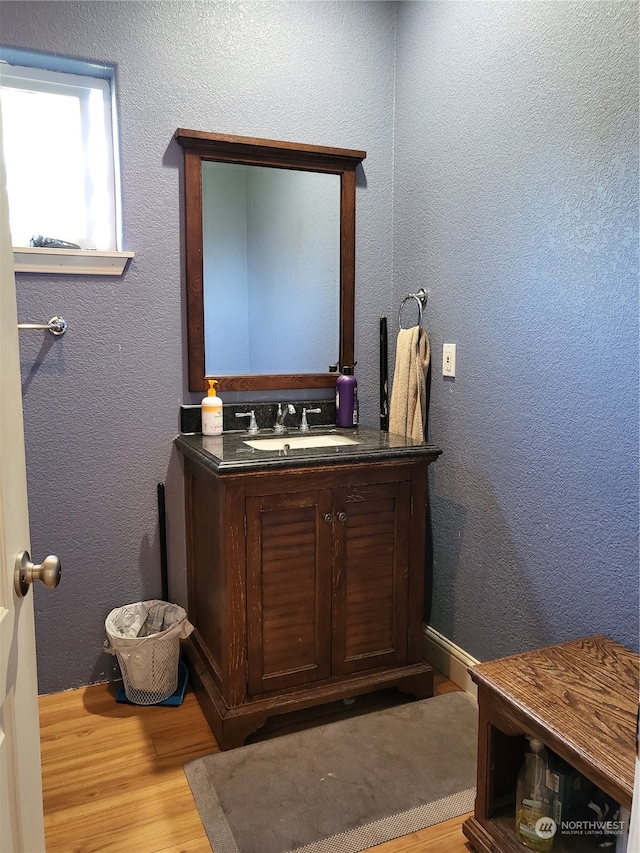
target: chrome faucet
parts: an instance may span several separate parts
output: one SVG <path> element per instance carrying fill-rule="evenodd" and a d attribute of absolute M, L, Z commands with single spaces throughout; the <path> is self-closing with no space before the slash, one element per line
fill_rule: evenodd
<path fill-rule="evenodd" d="M 277 433 L 283 433 L 286 431 L 285 420 L 287 414 L 295 414 L 296 410 L 292 404 L 285 404 L 284 412 L 281 403 L 278 404 L 278 409 L 274 431 Z"/>
<path fill-rule="evenodd" d="M 251 434 L 255 434 L 259 431 L 258 428 L 255 415 L 255 411 L 251 410 L 250 412 L 240 413 L 236 413 L 236 418 L 241 418 L 246 417 L 250 418 L 249 426 L 247 431 Z"/>
<path fill-rule="evenodd" d="M 303 408 L 301 425 L 299 429 L 303 432 L 307 432 L 310 428 L 307 419 L 307 414 L 313 414 L 322 412 L 320 408 L 309 409 Z"/>

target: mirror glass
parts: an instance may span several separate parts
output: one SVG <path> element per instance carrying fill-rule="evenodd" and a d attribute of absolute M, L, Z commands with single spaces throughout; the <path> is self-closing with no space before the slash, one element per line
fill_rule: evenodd
<path fill-rule="evenodd" d="M 204 392 L 206 375 L 218 379 L 218 390 L 248 392 L 268 390 L 333 388 L 338 374 L 328 369 L 337 362 L 342 366 L 354 364 L 355 244 L 356 170 L 367 154 L 361 151 L 179 129 L 174 136 L 184 151 L 184 238 L 189 390 Z"/>
<path fill-rule="evenodd" d="M 202 210 L 205 368 L 206 375 L 321 373 L 338 361 L 340 340 L 340 175 L 327 173 L 209 161 L 202 163 Z"/>

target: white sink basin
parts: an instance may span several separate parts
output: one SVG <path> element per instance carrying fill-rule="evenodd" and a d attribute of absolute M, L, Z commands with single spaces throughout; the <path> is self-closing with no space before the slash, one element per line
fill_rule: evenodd
<path fill-rule="evenodd" d="M 290 449 L 306 449 L 311 448 L 334 447 L 348 445 L 356 445 L 361 442 L 351 438 L 339 435 L 314 435 L 308 436 L 297 435 L 293 436 L 284 436 L 277 438 L 270 438 L 246 440 L 243 442 L 254 449 L 268 451 L 276 451 L 283 450 L 287 444 Z"/>

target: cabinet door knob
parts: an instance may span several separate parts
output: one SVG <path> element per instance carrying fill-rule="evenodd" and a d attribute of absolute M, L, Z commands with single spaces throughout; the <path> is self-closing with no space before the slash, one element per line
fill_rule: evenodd
<path fill-rule="evenodd" d="M 346 521 L 347 517 L 347 516 L 346 512 L 339 512 L 337 515 L 338 520 L 342 522 Z"/>
<path fill-rule="evenodd" d="M 333 517 L 331 513 L 326 513 L 324 516 L 324 521 L 328 523 L 331 523 L 333 519 Z"/>

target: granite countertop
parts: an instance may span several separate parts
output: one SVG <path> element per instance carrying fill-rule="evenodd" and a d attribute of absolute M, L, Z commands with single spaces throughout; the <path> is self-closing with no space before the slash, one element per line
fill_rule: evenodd
<path fill-rule="evenodd" d="M 251 435 L 246 432 L 227 432 L 217 436 L 205 436 L 200 433 L 178 435 L 174 443 L 184 455 L 220 474 L 315 466 L 330 464 L 355 463 L 369 460 L 398 459 L 420 456 L 430 456 L 435 458 L 443 452 L 435 445 L 370 428 L 341 429 L 333 427 L 317 427 L 303 433 L 295 428 L 279 436 L 271 430 L 261 430 L 257 435 Z M 344 436 L 359 442 L 356 444 L 310 448 L 293 448 L 287 450 L 259 450 L 251 447 L 244 442 L 260 439 L 281 439 L 320 436 L 326 435 Z"/>

